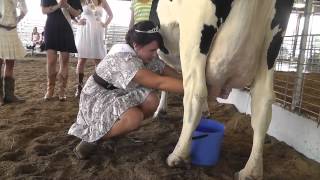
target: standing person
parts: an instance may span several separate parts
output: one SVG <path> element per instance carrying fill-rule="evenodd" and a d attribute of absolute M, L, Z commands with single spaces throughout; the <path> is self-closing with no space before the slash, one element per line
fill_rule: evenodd
<path fill-rule="evenodd" d="M 130 21 L 129 28 L 133 26 L 135 24 L 139 22 L 149 20 L 150 13 L 152 4 L 152 0 L 132 0 L 130 10 L 131 8 L 131 17 Z"/>
<path fill-rule="evenodd" d="M 78 22 L 79 25 L 77 30 L 76 37 L 76 45 L 78 52 L 78 60 L 76 72 L 78 78 L 78 82 L 77 89 L 75 95 L 76 97 L 80 97 L 80 94 L 83 86 L 84 72 L 84 67 L 87 59 L 94 59 L 96 66 L 104 57 L 106 53 L 104 46 L 104 35 L 105 29 L 109 24 L 113 18 L 113 14 L 106 0 L 86 0 L 83 8 L 83 12 Z M 107 18 L 105 22 L 102 22 L 103 11 L 107 12 Z"/>
<path fill-rule="evenodd" d="M 77 53 L 77 50 L 75 44 L 73 32 L 71 25 L 71 18 L 79 16 L 82 11 L 80 0 L 41 0 L 42 12 L 47 15 L 46 23 L 44 29 L 44 33 L 45 49 L 47 53 L 47 91 L 44 97 L 47 100 L 53 97 L 56 79 L 57 76 L 60 82 L 59 100 L 63 101 L 66 100 L 65 89 L 67 85 L 68 71 L 69 53 Z M 60 66 L 59 71 L 57 75 L 56 68 L 57 61 L 58 57 L 57 52 L 60 52 L 59 62 Z"/>
<path fill-rule="evenodd" d="M 126 34 L 126 40 L 127 44 L 118 44 L 113 46 L 107 56 L 97 66 L 95 74 L 88 78 L 80 97 L 79 110 L 76 122 L 71 127 L 68 133 L 83 139 L 73 151 L 80 160 L 86 158 L 92 151 L 95 146 L 95 142 L 100 139 L 105 140 L 117 136 L 128 133 L 139 128 L 142 121 L 152 115 L 158 106 L 159 100 L 153 89 L 165 90 L 173 92 L 182 93 L 183 89 L 182 79 L 174 78 L 179 76 L 177 72 L 157 59 L 157 48 L 164 48 L 163 41 L 157 27 L 150 21 L 143 21 L 133 26 Z"/>
<path fill-rule="evenodd" d="M 19 59 L 24 57 L 26 53 L 20 39 L 19 39 L 16 27 L 17 25 L 26 14 L 27 12 L 26 4 L 24 0 L 1 0 L 0 3 L 0 78 L 0 106 L 5 103 L 18 102 L 24 102 L 24 100 L 15 96 L 15 80 L 13 77 L 13 72 L 15 60 Z M 2 77 L 1 71 L 3 62 L 5 65 L 4 70 L 4 74 Z M 17 7 L 20 11 L 20 15 L 17 17 Z"/>
<path fill-rule="evenodd" d="M 35 49 L 35 48 L 38 43 L 39 45 L 41 40 L 40 38 L 40 34 L 37 30 L 37 27 L 34 27 L 33 29 L 33 33 L 32 31 L 30 42 L 28 46 L 26 47 L 29 49 Z"/>

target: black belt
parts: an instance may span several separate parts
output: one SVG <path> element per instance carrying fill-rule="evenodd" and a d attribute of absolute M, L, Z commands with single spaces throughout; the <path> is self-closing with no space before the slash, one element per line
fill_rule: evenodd
<path fill-rule="evenodd" d="M 0 28 L 3 28 L 7 30 L 8 31 L 12 30 L 16 28 L 16 26 L 9 26 L 1 25 L 0 23 Z"/>
<path fill-rule="evenodd" d="M 96 74 L 96 71 L 93 75 L 93 78 L 96 83 L 108 90 L 111 90 L 118 89 L 118 88 L 114 86 L 110 83 L 109 83 L 102 78 Z"/>

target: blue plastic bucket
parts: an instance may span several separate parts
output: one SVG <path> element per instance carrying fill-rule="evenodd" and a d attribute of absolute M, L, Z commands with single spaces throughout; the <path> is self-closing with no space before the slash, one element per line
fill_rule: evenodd
<path fill-rule="evenodd" d="M 192 164 L 204 166 L 210 166 L 214 165 L 218 162 L 220 154 L 220 149 L 223 138 L 224 132 L 224 125 L 214 120 L 202 118 L 198 126 L 194 132 L 193 131 L 192 139 L 191 156 Z"/>

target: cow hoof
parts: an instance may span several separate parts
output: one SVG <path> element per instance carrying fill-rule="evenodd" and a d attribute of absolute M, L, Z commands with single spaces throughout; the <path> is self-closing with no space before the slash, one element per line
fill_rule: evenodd
<path fill-rule="evenodd" d="M 168 156 L 167 161 L 168 166 L 173 167 L 179 167 L 187 165 L 185 164 L 190 164 L 190 161 L 188 159 L 184 159 L 172 153 Z"/>

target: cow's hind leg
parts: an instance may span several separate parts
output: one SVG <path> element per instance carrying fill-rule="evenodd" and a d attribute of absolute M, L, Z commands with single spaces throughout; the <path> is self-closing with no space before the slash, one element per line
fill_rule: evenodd
<path fill-rule="evenodd" d="M 235 179 L 247 180 L 254 179 L 263 179 L 263 149 L 265 136 L 269 126 L 271 120 L 272 110 L 272 104 L 274 99 L 273 84 L 273 69 L 268 70 L 265 63 L 260 69 L 257 76 L 254 81 L 253 87 L 251 89 L 251 94 L 252 98 L 251 105 L 251 124 L 254 132 L 253 139 L 253 144 L 251 153 L 245 167 L 240 172 L 236 174 Z"/>
<path fill-rule="evenodd" d="M 277 57 L 282 41 L 288 21 L 293 4 L 293 0 L 284 1 L 280 0 L 276 0 L 275 3 L 275 10 L 273 19 L 270 23 L 271 31 L 266 34 L 265 48 L 265 52 L 262 53 L 262 60 L 256 77 L 251 91 L 252 100 L 251 105 L 251 124 L 254 131 L 252 151 L 244 169 L 242 169 L 236 177 L 238 179 L 263 179 L 263 148 L 265 136 L 269 126 L 271 120 L 272 110 L 272 104 L 274 99 L 273 84 L 273 67 L 276 56 Z"/>
<path fill-rule="evenodd" d="M 167 162 L 169 166 L 175 166 L 188 160 L 190 152 L 191 138 L 192 134 L 199 122 L 202 110 L 203 103 L 207 100 L 207 90 L 205 73 L 206 59 L 216 28 L 213 26 L 214 22 L 214 7 L 212 2 L 207 0 L 202 0 L 195 3 L 192 1 L 183 1 L 180 12 L 179 24 L 180 32 L 180 53 L 182 73 L 183 77 L 184 93 L 183 103 L 184 107 L 183 125 L 179 140 L 173 152 L 168 157 Z M 190 12 L 198 12 L 191 16 L 190 17 Z"/>

